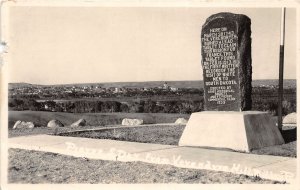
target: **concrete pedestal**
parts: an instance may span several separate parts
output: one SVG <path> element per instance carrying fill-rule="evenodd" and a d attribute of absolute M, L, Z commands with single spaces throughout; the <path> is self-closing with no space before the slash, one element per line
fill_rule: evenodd
<path fill-rule="evenodd" d="M 230 111 L 205 111 L 203 112 L 197 112 L 192 114 L 180 139 L 179 146 L 195 146 L 204 147 L 227 148 L 235 150 L 248 152 L 253 149 L 282 144 L 285 142 L 282 136 L 274 121 L 271 119 L 271 115 L 265 112 L 251 111 L 238 112 Z"/>

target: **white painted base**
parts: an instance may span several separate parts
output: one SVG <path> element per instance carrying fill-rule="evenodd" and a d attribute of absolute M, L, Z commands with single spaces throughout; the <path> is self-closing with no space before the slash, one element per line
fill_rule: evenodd
<path fill-rule="evenodd" d="M 230 111 L 206 111 L 202 112 L 197 112 L 192 114 L 180 139 L 179 146 L 195 146 L 204 147 L 227 148 L 239 151 L 244 151 L 248 152 L 253 149 L 282 144 L 285 142 L 282 136 L 274 121 L 271 119 L 271 115 L 265 112 L 251 111 L 238 112 Z"/>

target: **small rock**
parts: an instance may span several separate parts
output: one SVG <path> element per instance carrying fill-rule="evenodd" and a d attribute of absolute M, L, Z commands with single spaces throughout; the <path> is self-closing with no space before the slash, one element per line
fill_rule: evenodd
<path fill-rule="evenodd" d="M 298 113 L 294 112 L 292 113 L 291 113 L 287 115 L 283 118 L 283 124 L 296 124 L 297 122 L 297 114 Z"/>
<path fill-rule="evenodd" d="M 175 124 L 184 125 L 188 124 L 187 123 L 187 120 L 183 118 L 178 118 L 175 122 Z"/>
<path fill-rule="evenodd" d="M 79 120 L 71 124 L 71 127 L 75 127 L 84 126 L 86 125 L 86 120 L 83 119 L 79 119 Z"/>
<path fill-rule="evenodd" d="M 126 118 L 122 120 L 122 125 L 130 126 L 141 125 L 143 124 L 143 120 L 141 119 L 130 119 Z"/>
<path fill-rule="evenodd" d="M 20 120 L 19 120 L 14 124 L 13 129 L 17 128 L 19 124 L 20 126 L 21 122 Z"/>
<path fill-rule="evenodd" d="M 17 129 L 26 128 L 31 129 L 29 128 L 33 128 L 36 126 L 32 123 L 34 122 L 30 122 L 20 121 L 21 120 L 18 121 L 14 124 L 13 129 Z"/>
<path fill-rule="evenodd" d="M 53 128 L 56 127 L 64 127 L 64 125 L 58 120 L 52 120 L 48 122 L 47 127 Z"/>

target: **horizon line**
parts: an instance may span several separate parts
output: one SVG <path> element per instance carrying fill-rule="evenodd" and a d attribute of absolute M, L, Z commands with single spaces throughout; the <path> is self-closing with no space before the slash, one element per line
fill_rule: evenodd
<path fill-rule="evenodd" d="M 203 79 L 201 80 L 164 80 L 142 81 L 125 81 L 107 82 L 91 82 L 73 83 L 65 83 L 47 84 L 36 83 L 24 82 L 8 82 L 8 84 L 16 84 L 21 83 L 25 84 L 38 85 L 66 85 L 83 84 L 90 84 L 107 83 L 137 83 L 154 82 L 181 82 L 187 81 L 185 82 L 192 81 L 190 82 L 197 81 L 203 81 Z M 254 79 L 251 81 L 266 80 L 280 80 L 278 79 Z M 283 79 L 286 80 L 298 80 L 295 78 L 291 78 L 293 79 Z"/>

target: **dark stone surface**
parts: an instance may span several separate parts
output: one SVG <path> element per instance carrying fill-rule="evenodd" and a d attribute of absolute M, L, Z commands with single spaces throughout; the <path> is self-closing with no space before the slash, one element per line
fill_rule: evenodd
<path fill-rule="evenodd" d="M 247 16 L 238 14 L 226 13 L 220 13 L 210 16 L 202 27 L 201 39 L 202 51 L 202 58 L 205 104 L 205 109 L 209 111 L 241 111 L 250 110 L 252 102 L 251 97 L 252 88 L 251 83 L 252 79 L 251 52 L 251 21 Z"/>

